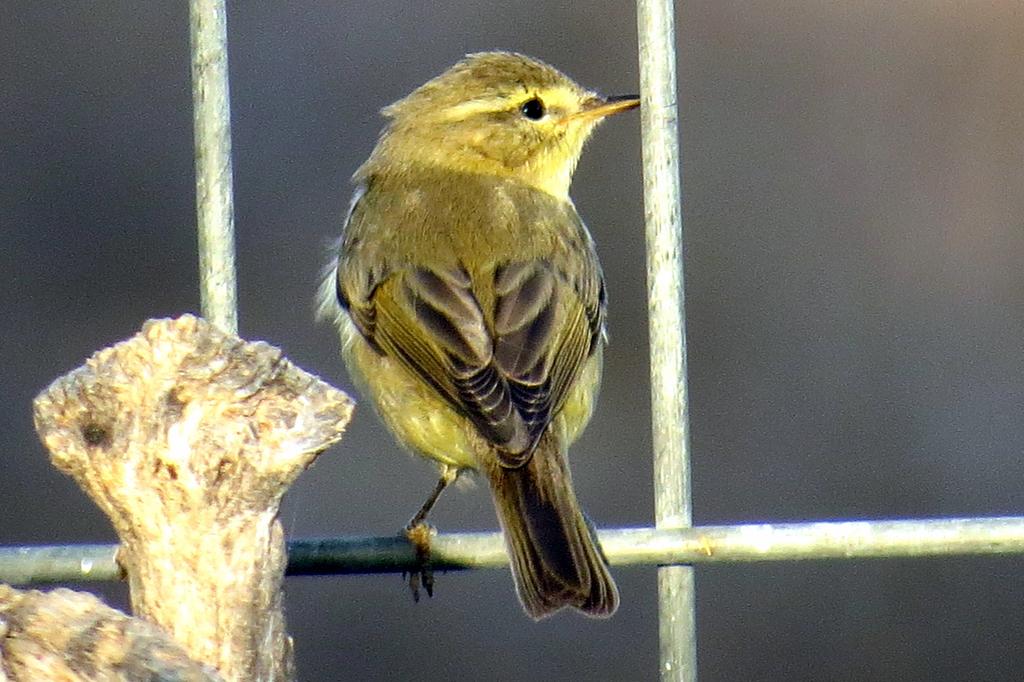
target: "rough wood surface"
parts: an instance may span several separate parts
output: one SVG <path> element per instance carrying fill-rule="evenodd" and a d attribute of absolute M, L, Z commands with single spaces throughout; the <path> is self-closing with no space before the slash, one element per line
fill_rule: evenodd
<path fill-rule="evenodd" d="M 285 632 L 281 588 L 286 559 L 283 531 L 276 515 L 284 491 L 324 448 L 339 440 L 353 408 L 349 397 L 293 366 L 280 351 L 264 343 L 246 343 L 191 315 L 177 319 L 149 321 L 137 336 L 95 354 L 85 366 L 56 381 L 35 400 L 35 424 L 57 467 L 72 476 L 109 516 L 123 544 L 119 560 L 128 577 L 134 612 L 166 629 L 194 659 L 213 665 L 228 680 L 280 680 L 293 678 L 291 643 Z"/>
<path fill-rule="evenodd" d="M 145 621 L 129 617 L 105 605 L 91 594 L 61 589 L 46 593 L 35 591 L 21 592 L 0 584 L 0 682 L 77 682 L 157 680 L 183 682 L 210 682 L 223 680 L 213 669 L 191 660 L 183 649 L 159 628 Z"/>

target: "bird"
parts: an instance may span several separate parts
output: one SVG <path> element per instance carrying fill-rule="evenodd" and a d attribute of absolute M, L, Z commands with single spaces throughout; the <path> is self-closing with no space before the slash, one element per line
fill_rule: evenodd
<path fill-rule="evenodd" d="M 406 528 L 424 556 L 430 557 L 426 517 L 443 490 L 467 470 L 486 478 L 504 536 L 518 597 L 526 613 L 537 621 L 567 607 L 597 618 L 612 616 L 620 597 L 594 527 L 582 511 L 573 488 L 566 451 L 590 421 L 601 380 L 606 311 L 605 282 L 594 243 L 568 192 L 586 140 L 605 117 L 640 106 L 637 95 L 606 97 L 582 87 L 553 66 L 518 53 L 497 51 L 471 54 L 381 111 L 387 121 L 369 158 L 354 172 L 355 193 L 321 290 L 321 313 L 338 325 L 344 361 L 361 395 L 370 397 L 383 422 L 406 448 L 438 463 L 439 483 Z"/>

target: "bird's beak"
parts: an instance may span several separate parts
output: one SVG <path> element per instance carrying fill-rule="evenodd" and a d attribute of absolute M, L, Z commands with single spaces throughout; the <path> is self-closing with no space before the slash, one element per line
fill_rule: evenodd
<path fill-rule="evenodd" d="M 603 97 L 596 95 L 585 101 L 579 111 L 569 116 L 566 120 L 590 120 L 601 119 L 620 112 L 637 108 L 640 104 L 640 98 L 636 95 L 627 95 Z"/>

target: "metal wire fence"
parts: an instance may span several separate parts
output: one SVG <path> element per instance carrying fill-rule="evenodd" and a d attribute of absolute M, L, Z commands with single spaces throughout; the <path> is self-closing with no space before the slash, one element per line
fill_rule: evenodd
<path fill-rule="evenodd" d="M 676 97 L 674 7 L 672 0 L 637 0 L 640 53 L 650 327 L 656 527 L 606 530 L 599 532 L 610 563 L 658 566 L 661 674 L 664 680 L 697 679 L 693 563 L 1024 553 L 1024 517 L 815 522 L 691 527 L 683 286 L 682 231 Z M 223 0 L 191 0 L 191 23 L 199 243 L 203 314 L 229 332 L 237 328 L 235 291 L 227 51 Z M 301 540 L 289 543 L 290 575 L 398 572 L 415 568 L 417 558 L 405 539 L 398 537 L 354 537 L 315 541 Z M 0 582 L 26 584 L 119 579 L 114 545 L 76 545 L 72 546 L 0 548 Z M 450 570 L 498 567 L 508 563 L 500 536 L 494 533 L 445 533 L 434 539 L 432 559 L 438 569 Z"/>

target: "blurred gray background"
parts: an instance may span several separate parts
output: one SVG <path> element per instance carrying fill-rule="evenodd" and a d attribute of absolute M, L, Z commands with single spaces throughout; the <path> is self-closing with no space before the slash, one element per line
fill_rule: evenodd
<path fill-rule="evenodd" d="M 677 21 L 685 203 L 695 514 L 697 523 L 1024 513 L 1024 269 L 1024 7 L 1020 2 L 697 0 L 682 3 Z M 0 385 L 0 544 L 112 541 L 109 524 L 70 480 L 53 470 L 31 427 L 30 401 L 44 386 L 98 349 L 133 334 L 145 319 L 198 310 L 186 3 L 3 1 L 0 5 Z M 242 335 L 278 344 L 298 365 L 348 389 L 332 330 L 311 322 L 318 272 L 349 200 L 348 177 L 371 150 L 381 121 L 376 111 L 472 50 L 511 48 L 550 61 L 590 87 L 619 94 L 638 89 L 634 11 L 629 2 L 369 2 L 231 2 L 229 18 Z M 697 572 L 700 667 L 702 680 L 1012 680 L 1024 666 L 1024 593 L 1020 557 L 711 565 Z M 644 680 L 657 675 L 657 623 L 653 568 L 617 569 L 623 607 L 609 623 L 564 614 L 537 625 L 522 615 L 507 571 L 439 575 L 436 598 L 414 605 L 397 575 L 288 579 L 287 605 L 301 679 Z M 652 519 L 638 116 L 609 120 L 585 152 L 572 192 L 599 245 L 612 298 L 605 384 L 595 421 L 571 454 L 578 493 L 600 526 L 648 525 Z M 434 469 L 400 451 L 364 406 L 341 445 L 325 453 L 288 496 L 282 520 L 292 537 L 397 532 L 434 484 Z M 444 498 L 432 520 L 443 530 L 496 528 L 485 486 L 477 485 Z M 117 605 L 125 605 L 124 587 L 89 585 Z"/>

